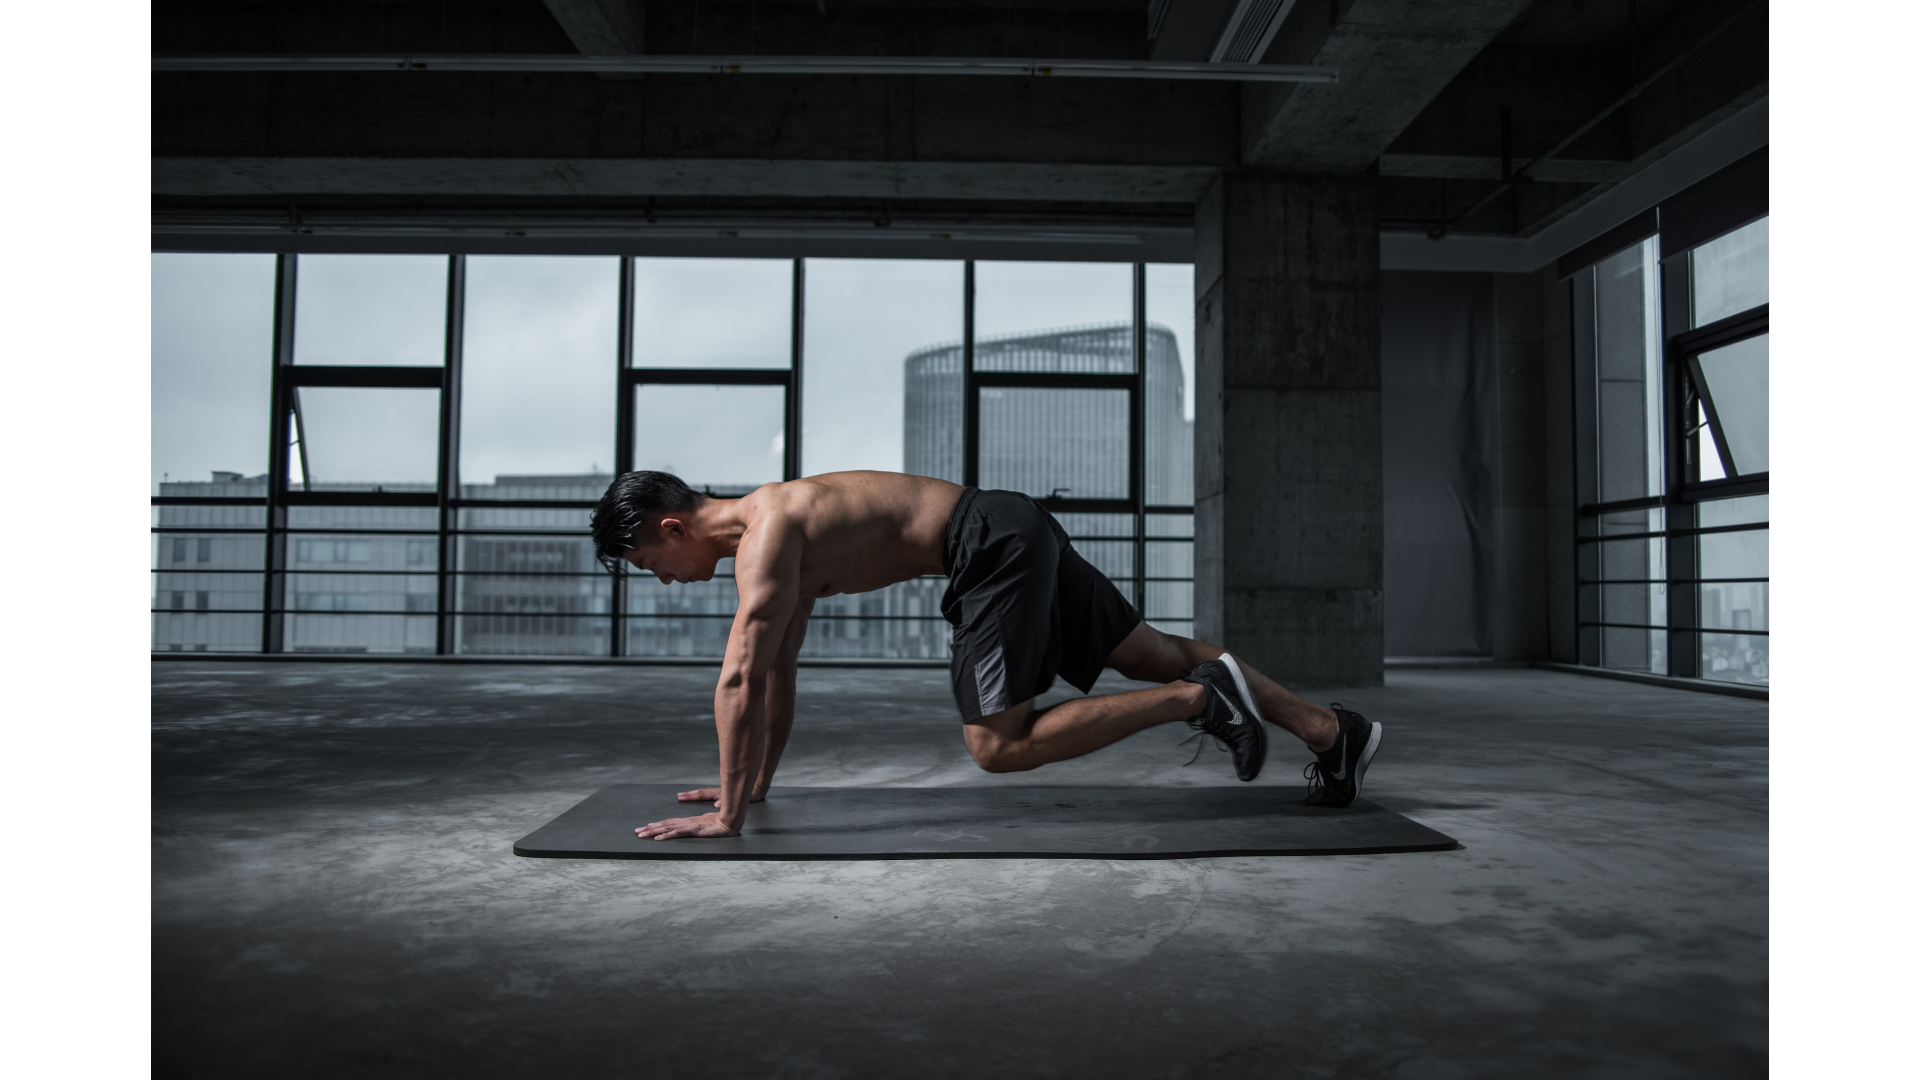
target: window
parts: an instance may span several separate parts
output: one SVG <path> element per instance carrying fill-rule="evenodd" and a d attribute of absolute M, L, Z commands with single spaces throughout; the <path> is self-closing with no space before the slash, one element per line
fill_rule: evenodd
<path fill-rule="evenodd" d="M 438 482 L 439 391 L 421 388 L 302 386 L 293 389 L 292 432 L 286 482 L 289 491 L 435 491 Z"/>
<path fill-rule="evenodd" d="M 609 578 L 593 559 L 586 517 L 617 469 L 662 468 L 715 495 L 739 495 L 767 482 L 848 469 L 898 470 L 1025 490 L 1048 500 L 1085 556 L 1108 573 L 1160 625 L 1187 632 L 1192 618 L 1192 267 L 1109 263 L 293 254 L 276 256 L 155 256 L 155 438 L 154 649 L 292 652 L 720 656 L 737 603 L 729 563 L 710 582 L 663 587 L 644 576 Z M 928 578 L 817 604 L 806 656 L 945 658 L 951 634 L 938 610 L 945 579 Z"/>
<path fill-rule="evenodd" d="M 1920 215 L 1771 215 L 1665 260 L 1665 304 L 1654 304 L 1649 283 L 1639 309 L 1650 328 L 1658 310 L 1678 311 L 1687 325 L 1649 333 L 1644 351 L 1608 346 L 1634 337 L 1626 302 L 1636 251 L 1605 259 L 1573 281 L 1577 315 L 1592 332 L 1592 449 L 1582 539 L 1582 662 L 1665 672 L 1689 675 L 1766 686 L 1909 686 L 1920 683 L 1920 563 L 1914 557 L 1920 510 L 1909 476 L 1920 470 L 1920 321 Z M 1642 280 L 1654 281 L 1653 239 L 1637 248 Z M 1595 290 L 1582 316 L 1580 289 Z"/>

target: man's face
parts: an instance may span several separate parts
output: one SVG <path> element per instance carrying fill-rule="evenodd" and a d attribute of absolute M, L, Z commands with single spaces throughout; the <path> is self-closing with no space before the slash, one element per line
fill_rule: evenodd
<path fill-rule="evenodd" d="M 718 560 L 689 537 L 681 521 L 671 518 L 661 521 L 656 542 L 627 551 L 622 557 L 641 570 L 650 573 L 663 583 L 704 581 L 712 579 Z"/>

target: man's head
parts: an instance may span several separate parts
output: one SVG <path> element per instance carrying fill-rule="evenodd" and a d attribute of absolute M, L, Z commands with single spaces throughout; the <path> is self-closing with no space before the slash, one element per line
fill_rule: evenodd
<path fill-rule="evenodd" d="M 634 563 L 664 580 L 702 580 L 711 575 L 716 559 L 699 550 L 687 530 L 689 517 L 706 501 L 706 496 L 693 491 L 680 478 L 664 472 L 634 471 L 619 475 L 610 486 L 591 515 L 591 531 L 597 560 L 611 573 L 618 573 L 620 561 L 631 556 Z"/>

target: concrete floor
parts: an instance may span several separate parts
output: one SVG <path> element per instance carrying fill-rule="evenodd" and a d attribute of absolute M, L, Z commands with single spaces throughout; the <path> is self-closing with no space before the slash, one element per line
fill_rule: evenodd
<path fill-rule="evenodd" d="M 822 863 L 602 862 L 516 859 L 511 842 L 610 782 L 708 783 L 714 775 L 710 669 L 167 662 L 153 664 L 155 1076 L 1224 1077 L 1704 1077 L 1764 1075 L 1767 1067 L 1767 713 L 1765 703 L 1528 669 L 1392 669 L 1385 688 L 1324 694 L 1389 725 L 1367 796 L 1460 839 L 1464 850 L 1432 854 L 1135 862 L 1021 860 Z M 963 751 L 943 671 L 807 669 L 783 784 L 1234 784 L 1225 755 L 1209 752 L 1186 770 L 1181 725 L 1153 730 L 1087 758 L 1009 777 L 981 774 Z M 1296 799 L 1305 751 L 1281 736 L 1260 783 Z"/>

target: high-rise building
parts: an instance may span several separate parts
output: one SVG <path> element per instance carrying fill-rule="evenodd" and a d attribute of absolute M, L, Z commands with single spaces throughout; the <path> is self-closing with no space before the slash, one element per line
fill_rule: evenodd
<path fill-rule="evenodd" d="M 1125 390 L 984 388 L 980 404 L 980 483 L 984 487 L 1018 490 L 1037 497 L 1126 498 L 1129 436 Z M 904 471 L 961 482 L 963 474 L 963 344 L 952 341 L 916 350 L 906 358 Z M 1183 363 L 1173 330 L 1151 323 L 1146 330 L 1146 502 L 1156 505 L 1189 505 L 1192 501 L 1192 422 L 1186 418 Z M 1125 321 L 1001 335 L 975 341 L 975 366 L 977 371 L 1002 372 L 1127 374 L 1133 370 L 1133 325 Z"/>

